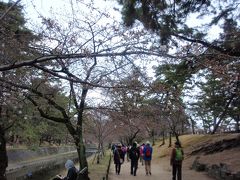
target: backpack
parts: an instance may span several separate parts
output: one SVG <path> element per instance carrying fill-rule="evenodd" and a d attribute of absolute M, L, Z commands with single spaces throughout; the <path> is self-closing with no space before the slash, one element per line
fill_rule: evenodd
<path fill-rule="evenodd" d="M 175 159 L 177 161 L 182 161 L 183 159 L 183 155 L 182 150 L 183 149 L 179 148 L 174 149 L 176 150 L 176 154 Z"/>
<path fill-rule="evenodd" d="M 133 156 L 130 156 L 134 159 L 137 159 L 139 155 L 138 154 L 137 149 L 132 149 L 131 154 Z"/>
<path fill-rule="evenodd" d="M 147 158 L 151 157 L 151 152 L 150 148 L 146 148 L 146 152 L 145 155 Z"/>

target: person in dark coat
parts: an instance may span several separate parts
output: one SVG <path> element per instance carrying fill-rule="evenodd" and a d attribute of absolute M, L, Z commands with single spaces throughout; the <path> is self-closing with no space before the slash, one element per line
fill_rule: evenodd
<path fill-rule="evenodd" d="M 137 176 L 136 175 L 136 174 L 138 166 L 138 161 L 140 156 L 140 152 L 138 147 L 137 149 L 137 144 L 138 143 L 134 142 L 131 149 L 130 149 L 129 153 L 129 157 L 131 160 L 131 175 Z"/>
<path fill-rule="evenodd" d="M 176 143 L 175 141 L 175 146 L 172 150 L 170 161 L 170 165 L 172 166 L 172 180 L 176 180 L 176 176 L 177 176 L 177 180 L 181 180 L 182 178 L 182 162 L 184 158 L 184 153 L 181 147 L 181 144 L 177 141 Z"/>
<path fill-rule="evenodd" d="M 116 174 L 118 174 L 119 176 L 121 169 L 121 164 L 123 163 L 124 155 L 124 154 L 121 148 L 121 144 L 118 144 L 116 149 L 114 151 L 114 161 Z"/>
<path fill-rule="evenodd" d="M 66 177 L 62 177 L 61 175 L 58 175 L 57 178 L 54 179 L 54 180 L 58 178 L 58 179 L 67 180 L 76 180 L 78 175 L 77 172 L 79 171 L 75 168 L 74 163 L 72 160 L 67 160 L 65 164 L 65 168 L 69 171 L 68 172 Z"/>

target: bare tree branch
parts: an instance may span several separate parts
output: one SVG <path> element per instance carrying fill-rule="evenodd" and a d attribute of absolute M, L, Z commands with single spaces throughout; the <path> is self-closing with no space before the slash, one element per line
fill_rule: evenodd
<path fill-rule="evenodd" d="M 41 63 L 54 60 L 61 59 L 69 59 L 80 58 L 78 59 L 84 58 L 103 57 L 121 56 L 132 55 L 138 55 L 140 54 L 145 55 L 149 55 L 153 56 L 162 57 L 166 56 L 168 57 L 175 58 L 174 56 L 168 55 L 164 53 L 157 52 L 141 51 L 122 51 L 124 52 L 116 53 L 100 53 L 102 54 L 96 53 L 86 54 L 84 53 L 76 54 L 50 55 L 43 56 L 32 60 L 28 60 L 11 64 L 5 65 L 0 66 L 0 71 L 6 71 L 10 70 L 15 69 L 26 66 L 32 66 L 35 64 Z"/>
<path fill-rule="evenodd" d="M 238 57 L 240 56 L 240 52 L 238 51 L 232 51 L 232 49 L 225 49 L 220 47 L 207 42 L 199 39 L 193 39 L 183 36 L 182 36 L 178 34 L 173 34 L 173 36 L 174 36 L 187 41 L 189 42 L 198 43 L 203 45 L 208 48 L 211 48 L 219 52 L 230 56 L 234 56 Z"/>

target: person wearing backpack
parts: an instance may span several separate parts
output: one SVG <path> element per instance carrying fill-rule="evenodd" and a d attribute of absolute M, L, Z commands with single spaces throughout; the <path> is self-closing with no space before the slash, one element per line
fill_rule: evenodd
<path fill-rule="evenodd" d="M 151 146 L 150 147 L 150 143 L 151 142 L 147 141 L 145 147 L 144 145 L 143 154 L 143 158 L 145 162 L 145 167 L 146 175 L 151 175 L 151 163 L 153 150 Z"/>
<path fill-rule="evenodd" d="M 129 157 L 131 161 L 131 175 L 137 176 L 136 175 L 136 174 L 138 166 L 138 161 L 140 156 L 140 152 L 138 147 L 137 149 L 137 144 L 138 143 L 134 142 L 130 150 L 129 151 Z"/>
<path fill-rule="evenodd" d="M 182 178 L 182 162 L 184 158 L 184 153 L 182 147 L 181 149 L 181 145 L 179 141 L 175 142 L 175 146 L 172 150 L 170 161 L 170 165 L 172 166 L 172 180 L 176 180 L 176 176 L 177 176 L 177 180 L 181 180 Z"/>

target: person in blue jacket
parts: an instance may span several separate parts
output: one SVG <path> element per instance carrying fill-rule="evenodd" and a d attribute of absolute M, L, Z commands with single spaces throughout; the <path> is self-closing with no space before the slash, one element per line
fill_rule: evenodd
<path fill-rule="evenodd" d="M 145 167 L 146 175 L 151 175 L 151 164 L 153 149 L 151 146 L 149 141 L 147 141 L 145 146 L 143 150 L 143 158 L 145 162 Z"/>

